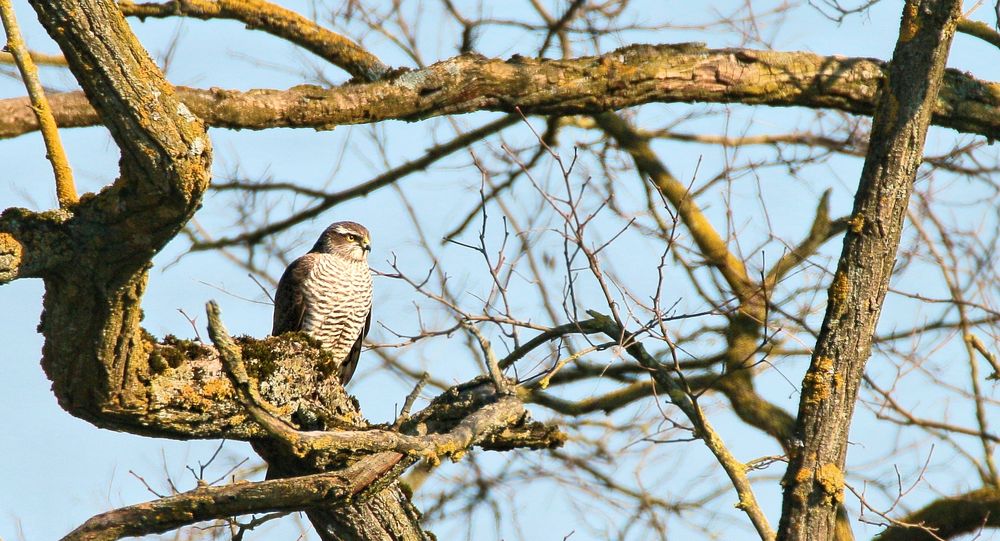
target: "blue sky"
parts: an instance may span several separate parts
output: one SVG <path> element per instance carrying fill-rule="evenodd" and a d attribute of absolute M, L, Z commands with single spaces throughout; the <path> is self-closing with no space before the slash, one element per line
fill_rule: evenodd
<path fill-rule="evenodd" d="M 166 471 L 184 490 L 195 485 L 185 467 L 208 459 L 218 442 L 182 442 L 147 438 L 98 429 L 60 410 L 39 365 L 41 338 L 36 332 L 43 291 L 39 280 L 21 280 L 0 287 L 0 340 L 2 347 L 0 397 L 0 540 L 56 539 L 95 513 L 152 497 L 131 470 L 162 491 Z M 300 83 L 317 68 L 332 82 L 344 81 L 345 75 L 292 46 L 236 23 L 169 20 L 131 24 L 154 57 L 164 52 L 176 32 L 182 37 L 167 75 L 177 85 L 234 88 L 286 88 Z M 385 169 L 372 152 L 371 127 L 361 126 L 324 132 L 280 129 L 260 132 L 212 130 L 217 178 L 238 174 L 253 179 L 297 180 L 312 186 L 341 187 L 369 178 Z M 220 302 L 226 324 L 234 334 L 266 335 L 270 328 L 270 312 L 259 289 L 243 272 L 213 253 L 185 254 L 186 243 L 177 240 L 157 256 L 144 305 L 146 328 L 156 335 L 192 336 L 193 330 L 179 309 L 203 322 L 203 303 L 212 298 Z M 764 29 L 778 50 L 808 50 L 823 54 L 889 58 L 896 37 L 900 3 L 883 1 L 866 14 L 835 24 L 808 7 L 799 7 L 781 30 Z M 396 191 L 386 188 L 366 198 L 349 202 L 283 235 L 280 241 L 304 251 L 327 222 L 350 218 L 365 223 L 374 234 L 373 268 L 386 271 L 393 253 L 414 262 L 410 270 L 419 275 L 425 268 Z M 824 187 L 835 186 L 833 216 L 848 212 L 861 160 L 838 157 L 812 171 L 816 183 L 804 185 L 785 178 L 768 195 L 774 232 L 789 239 L 798 237 Z M 464 154 L 406 180 L 406 191 L 421 213 L 430 238 L 443 233 L 476 201 L 479 178 Z M 55 206 L 50 171 L 38 133 L 0 142 L 0 207 L 21 206 L 40 210 Z M 527 532 L 544 525 L 546 536 L 521 533 L 527 539 L 560 539 L 573 530 L 575 539 L 599 538 L 589 529 L 559 516 L 574 510 L 565 487 L 538 483 L 528 495 L 517 494 L 517 509 Z M 117 153 L 103 127 L 62 131 L 80 192 L 98 190 L 116 175 Z M 812 117 L 799 110 L 732 107 L 732 127 L 714 118 L 686 125 L 716 134 L 729 130 L 769 133 L 806 126 Z M 453 133 L 445 121 L 414 123 L 388 122 L 375 130 L 390 143 L 392 163 L 399 164 Z M 363 358 L 360 378 L 351 387 L 371 420 L 389 420 L 407 389 L 393 376 L 365 369 Z M 392 329 L 413 330 L 413 292 L 383 279 L 377 280 L 376 317 Z M 965 35 L 957 36 L 949 65 L 990 81 L 999 79 L 996 49 Z M 705 41 L 711 48 L 741 45 L 731 34 L 690 29 L 607 36 L 606 49 L 618 44 Z M 704 449 L 693 443 L 649 455 L 663 462 L 662 472 L 682 472 L 695 482 L 712 464 Z M 476 374 L 462 347 L 440 342 L 419 356 L 443 377 L 457 381 Z M 727 441 L 738 442 L 741 459 L 777 452 L 774 445 L 718 410 L 718 427 Z M 484 287 L 478 261 L 455 246 L 442 250 L 457 289 L 472 295 Z M 633 8 L 638 18 L 648 9 L 673 10 L 678 25 L 707 19 L 712 8 L 727 13 L 744 2 L 714 2 L 702 12 L 690 10 L 691 2 L 649 2 Z M 680 179 L 698 175 L 699 151 L 679 142 L 656 146 Z M 212 231 L 222 232 L 235 221 L 230 199 L 210 194 L 197 220 Z M 485 55 L 532 54 L 537 44 L 499 32 L 480 37 Z M 486 518 L 471 524 L 448 523 L 437 530 L 442 539 L 465 536 L 466 527 L 513 540 L 518 532 L 509 525 L 496 530 Z M 31 48 L 54 53 L 55 47 L 42 33 L 25 1 L 14 2 Z M 444 27 L 441 40 L 433 33 L 423 33 L 429 62 L 454 55 L 451 28 Z M 383 38 L 368 36 L 365 44 L 388 64 L 402 67 L 414 64 Z M 700 105 L 644 106 L 641 119 L 652 126 Z M 889 298 L 882 325 L 904 324 L 914 307 L 904 299 Z M 244 443 L 228 442 L 217 472 L 253 454 Z M 760 484 L 761 497 L 774 524 L 781 504 L 775 483 Z M 721 511 L 705 520 L 736 521 L 730 539 L 753 538 L 741 516 Z M 43 82 L 58 90 L 72 87 L 68 74 L 46 67 Z M 0 98 L 23 95 L 17 80 L 0 76 Z M 874 426 L 870 415 L 861 411 L 852 436 L 862 440 Z M 768 372 L 757 384 L 774 389 L 789 387 L 782 374 Z M 497 115 L 478 114 L 456 118 L 460 126 L 479 126 Z M 650 252 L 656 247 L 638 238 L 618 249 Z M 509 131 L 508 139 L 527 145 L 531 132 L 520 127 Z M 776 392 L 790 412 L 796 409 L 797 393 Z M 594 523 L 621 511 L 605 508 L 589 510 Z M 571 129 L 563 139 L 565 149 L 588 135 Z M 274 535 L 294 540 L 295 525 L 285 522 Z M 706 210 L 718 224 L 726 220 L 722 203 Z M 934 129 L 928 145 L 953 137 L 948 130 Z M 751 223 L 762 218 L 747 209 L 735 219 Z M 802 366 L 787 366 L 787 377 L 797 384 Z M 304 2 L 281 2 L 288 7 L 310 13 Z M 488 454 L 481 458 L 493 467 L 506 459 Z M 392 341 L 391 336 L 376 326 L 375 340 Z M 994 23 L 987 6 L 974 17 Z M 824 251 L 827 258 L 839 253 L 839 241 Z M 856 533 L 865 538 L 878 530 L 857 527 Z M 473 148 L 485 154 L 497 149 L 481 143 Z M 925 445 L 913 447 L 914 457 L 927 453 Z M 632 463 L 623 463 L 622 476 L 629 477 Z M 942 469 L 942 477 L 968 475 Z M 271 261 L 269 268 L 277 275 L 281 264 Z M 711 153 L 701 174 L 711 172 Z M 851 449 L 861 462 L 866 451 Z M 637 416 L 652 405 L 636 407 Z"/>

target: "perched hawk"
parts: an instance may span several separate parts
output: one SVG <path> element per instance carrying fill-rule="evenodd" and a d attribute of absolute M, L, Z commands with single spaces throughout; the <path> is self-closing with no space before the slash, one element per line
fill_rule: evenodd
<path fill-rule="evenodd" d="M 372 284 L 367 255 L 370 250 L 370 237 L 367 228 L 353 222 L 338 222 L 331 225 L 322 233 L 310 252 L 294 261 L 284 272 L 279 282 L 275 300 L 272 334 L 276 336 L 290 331 L 304 331 L 322 343 L 322 347 L 330 351 L 334 360 L 333 369 L 339 373 L 340 382 L 346 386 L 355 371 L 364 339 L 370 328 L 372 301 Z"/>

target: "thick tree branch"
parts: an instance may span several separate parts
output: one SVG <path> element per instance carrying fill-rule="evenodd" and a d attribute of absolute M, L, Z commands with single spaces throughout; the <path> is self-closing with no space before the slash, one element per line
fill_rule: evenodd
<path fill-rule="evenodd" d="M 969 35 L 976 37 L 999 48 L 1000 48 L 1000 34 L 996 30 L 986 23 L 963 18 L 958 24 L 957 31 Z"/>
<path fill-rule="evenodd" d="M 365 458 L 344 470 L 284 479 L 277 479 L 258 482 L 239 482 L 223 486 L 200 486 L 190 491 L 144 503 L 117 509 L 94 516 L 62 539 L 62 541 L 112 541 L 126 537 L 134 537 L 165 532 L 193 523 L 248 514 L 278 511 L 298 511 L 322 504 L 327 506 L 348 505 L 372 483 L 393 470 L 400 457 L 397 453 L 383 453 Z"/>
<path fill-rule="evenodd" d="M 977 532 L 984 528 L 1000 528 L 1000 489 L 993 487 L 987 487 L 952 497 L 943 497 L 914 512 L 902 517 L 875 538 L 875 541 L 935 541 L 939 539 L 951 539 L 960 535 Z"/>
<path fill-rule="evenodd" d="M 353 76 L 365 81 L 375 81 L 385 75 L 389 68 L 377 58 L 352 40 L 322 27 L 298 13 L 275 4 L 261 0 L 182 0 L 159 3 L 137 3 L 123 0 L 118 3 L 123 14 L 141 19 L 186 16 L 205 20 L 218 19 L 230 19 L 242 22 L 252 29 L 259 28 L 298 45 L 342 68 Z"/>
<path fill-rule="evenodd" d="M 68 0 L 57 2 L 32 2 L 42 24 L 61 48 L 71 69 L 122 151 L 121 176 L 98 196 L 84 197 L 68 214 L 7 212 L 0 221 L 0 230 L 7 233 L 0 249 L 3 279 L 38 275 L 46 279 L 45 314 L 40 329 L 45 336 L 43 364 L 63 407 L 79 417 L 95 420 L 122 407 L 131 398 L 146 400 L 142 378 L 149 373 L 147 343 L 139 327 L 141 316 L 139 301 L 145 288 L 146 270 L 153 255 L 172 238 L 197 207 L 208 182 L 211 147 L 202 123 L 182 104 L 130 30 L 114 3 L 109 0 Z M 43 225 L 37 232 L 29 223 Z"/>
<path fill-rule="evenodd" d="M 67 211 L 61 209 L 43 213 L 35 213 L 21 208 L 8 208 L 0 216 L 0 285 L 18 278 L 40 278 L 52 269 L 68 263 L 73 255 L 71 239 L 63 225 L 72 215 Z"/>
<path fill-rule="evenodd" d="M 803 382 L 795 436 L 803 443 L 792 451 L 784 480 L 784 501 L 778 539 L 822 541 L 833 538 L 836 510 L 843 499 L 844 468 L 848 435 L 859 385 L 871 350 L 872 338 L 889 282 L 899 244 L 903 221 L 916 172 L 921 161 L 928 125 L 937 100 L 949 49 L 962 8 L 959 0 L 909 0 L 904 8 L 899 38 L 874 118 L 871 139 L 840 261 L 829 290 L 826 315 L 809 368 Z"/>
<path fill-rule="evenodd" d="M 219 389 L 210 404 L 236 402 L 241 413 L 248 412 L 251 423 L 263 428 L 264 437 L 254 440 L 255 449 L 268 461 L 270 477 L 290 477 L 342 468 L 358 460 L 358 455 L 390 456 L 392 473 L 371 489 L 372 500 L 352 501 L 347 508 L 336 502 L 327 502 L 307 512 L 322 539 L 427 539 L 427 535 L 420 526 L 418 514 L 394 482 L 398 475 L 420 457 L 437 462 L 444 455 L 456 460 L 473 446 L 505 450 L 520 447 L 555 447 L 565 440 L 559 430 L 530 421 L 520 401 L 513 396 L 501 395 L 485 379 L 448 389 L 426 408 L 400 423 L 399 432 L 369 427 L 335 379 L 322 375 L 323 362 L 297 363 L 294 357 L 283 357 L 272 347 L 263 348 L 248 339 L 238 344 L 230 338 L 220 320 L 218 306 L 209 303 L 209 331 L 232 385 Z M 300 385 L 301 372 L 319 379 Z M 253 360 L 263 352 L 269 355 L 267 360 Z M 294 336 L 268 339 L 278 343 Z"/>
<path fill-rule="evenodd" d="M 457 460 L 473 446 L 488 440 L 497 441 L 497 436 L 503 433 L 506 446 L 552 447 L 562 444 L 562 438 L 554 431 L 542 430 L 552 438 L 544 441 L 516 437 L 520 428 L 529 426 L 528 414 L 520 400 L 506 391 L 506 387 L 494 385 L 494 391 L 485 392 L 473 385 L 466 390 L 478 397 L 479 403 L 465 412 L 454 424 L 429 431 L 427 425 L 435 420 L 437 404 L 433 403 L 426 409 L 414 415 L 423 427 L 418 435 L 406 434 L 418 424 L 404 421 L 401 432 L 376 428 L 353 431 L 341 425 L 334 431 L 299 431 L 276 413 L 279 409 L 267 402 L 258 391 L 258 383 L 251 378 L 240 347 L 229 336 L 221 321 L 218 305 L 211 301 L 207 307 L 209 333 L 218 350 L 227 374 L 236 392 L 236 398 L 274 442 L 280 443 L 288 453 L 300 458 L 309 457 L 309 462 L 319 469 L 344 458 L 339 455 L 391 451 L 436 461 L 445 455 Z M 452 410 L 459 402 L 460 393 L 452 398 Z"/>
<path fill-rule="evenodd" d="M 463 55 L 377 82 L 329 88 L 301 86 L 286 90 L 255 90 L 244 92 L 219 89 L 177 89 L 183 103 L 210 126 L 240 129 L 263 129 L 275 127 L 304 127 L 320 129 L 392 119 L 411 120 L 483 110 L 513 112 L 517 106 L 526 114 L 596 114 L 647 103 L 702 102 L 826 108 L 867 115 L 873 111 L 876 92 L 884 77 L 885 63 L 870 59 L 825 57 L 809 53 L 761 51 L 742 49 L 707 49 L 691 45 L 635 45 L 600 56 L 563 60 L 543 60 L 515 57 L 507 61 L 487 59 L 476 55 Z M 1000 139 L 1000 94 L 993 83 L 980 81 L 958 71 L 948 71 L 933 118 L 935 124 Z M 71 93 L 49 96 L 59 127 L 92 126 L 98 122 L 81 94 Z M 24 98 L 0 100 L 0 138 L 12 137 L 37 129 L 37 123 L 23 110 Z"/>
<path fill-rule="evenodd" d="M 138 182 L 133 176 L 142 174 L 149 185 L 138 183 L 132 188 L 168 191 L 172 181 L 180 181 L 182 187 L 199 186 L 199 181 L 207 185 L 205 169 L 210 160 L 210 146 L 201 123 L 175 98 L 173 89 L 135 37 L 113 2 L 97 0 L 77 0 L 61 2 L 32 2 L 43 25 L 64 52 L 71 69 L 122 151 L 129 174 L 125 181 Z M 92 40 L 95 29 L 101 29 L 104 40 Z"/>
<path fill-rule="evenodd" d="M 577 402 L 561 401 L 537 391 L 538 402 L 573 415 L 616 408 L 657 391 L 667 392 L 689 418 L 729 474 L 744 509 L 763 538 L 772 535 L 744 471 L 713 430 L 697 403 L 701 386 L 710 385 L 727 394 L 740 418 L 769 432 L 807 463 L 821 455 L 799 456 L 792 417 L 754 392 L 751 367 L 760 354 L 770 292 L 778 281 L 836 231 L 822 202 L 812 229 L 794 251 L 781 258 L 760 287 L 723 256 L 716 264 L 741 298 L 740 312 L 729 316 L 726 378 L 684 378 L 652 357 L 620 327 L 604 317 L 547 331 L 500 361 L 489 354 L 492 380 L 485 377 L 448 389 L 426 408 L 388 427 L 369 427 L 346 394 L 315 368 L 325 359 L 305 335 L 219 342 L 219 350 L 170 338 L 158 341 L 140 329 L 141 304 L 149 261 L 195 211 L 208 182 L 209 142 L 193 111 L 213 125 L 257 129 L 280 125 L 321 129 L 393 118 L 410 120 L 481 110 L 609 116 L 608 110 L 649 102 L 706 101 L 831 108 L 870 114 L 879 85 L 894 90 L 895 78 L 885 82 L 886 67 L 877 61 L 736 50 L 708 50 L 696 45 L 629 47 L 601 57 L 558 61 L 515 58 L 505 62 L 470 55 L 448 60 L 422 70 L 374 74 L 382 64 L 352 43 L 324 55 L 372 84 L 239 92 L 188 89 L 176 96 L 106 0 L 34 1 L 44 24 L 57 38 L 73 70 L 122 149 L 122 176 L 109 188 L 67 209 L 43 213 L 13 209 L 0 216 L 0 283 L 27 276 L 46 279 L 44 363 L 62 405 L 72 413 L 104 427 L 157 436 L 224 437 L 252 440 L 271 465 L 272 476 L 299 476 L 330 468 L 342 472 L 359 463 L 379 462 L 363 492 L 346 499 L 331 485 L 317 486 L 329 496 L 305 503 L 323 539 L 426 539 L 415 509 L 393 480 L 418 458 L 458 457 L 473 444 L 497 450 L 558 445 L 564 436 L 555 429 L 529 420 L 520 401 L 532 391 L 508 386 L 500 369 L 562 334 L 605 332 L 639 361 L 626 368 L 571 367 L 533 385 L 599 372 L 625 384 L 618 390 Z M 183 1 L 124 6 L 200 16 L 238 19 L 307 47 L 340 46 L 312 22 L 259 0 Z M 1000 130 L 997 86 L 947 71 L 941 97 L 926 97 L 938 123 L 994 137 Z M 315 193 L 316 202 L 301 213 L 248 235 L 265 235 L 312 216 L 342 200 L 368 193 L 510 124 L 513 114 L 433 149 L 423 157 L 340 193 Z M 98 529 L 202 520 L 170 514 L 199 505 L 193 492 L 158 507 L 136 506 Z M 854 236 L 886 239 L 898 192 L 879 193 L 875 219 L 860 204 L 849 226 Z M 845 382 L 837 369 L 827 373 L 824 357 L 815 357 L 804 390 L 804 400 L 824 401 Z M 820 485 L 818 508 L 833 500 L 840 474 L 832 458 L 817 469 L 802 468 L 791 483 Z M 55 97 L 57 116 L 91 126 L 99 119 L 80 93 Z M 28 101 L 0 100 L 0 138 L 26 132 L 34 122 L 15 109 Z M 254 506 L 253 501 L 211 501 L 193 512 L 209 518 Z M 841 308 L 861 273 L 848 275 L 831 288 L 831 311 Z M 897 99 L 893 106 L 878 108 L 874 147 L 885 117 L 905 117 L 912 100 Z M 921 19 L 902 41 L 920 42 L 926 25 Z M 917 124 L 909 139 L 922 139 L 926 124 Z M 878 311 L 878 300 L 856 308 Z M 230 361 L 232 378 L 224 372 L 222 359 Z M 568 13 L 589 5 L 574 1 Z M 834 347 L 828 355 L 850 356 Z M 808 446 L 825 434 L 816 430 Z"/>

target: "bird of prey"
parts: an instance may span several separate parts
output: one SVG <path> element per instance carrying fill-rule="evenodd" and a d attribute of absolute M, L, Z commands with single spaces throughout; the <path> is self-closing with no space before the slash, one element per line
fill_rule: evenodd
<path fill-rule="evenodd" d="M 341 384 L 346 385 L 354 374 L 362 347 L 362 342 L 370 327 L 372 303 L 372 283 L 367 258 L 371 248 L 369 231 L 360 224 L 345 221 L 333 223 L 321 235 L 311 250 L 288 266 L 280 279 L 275 299 L 272 332 L 274 336 L 293 331 L 304 331 L 320 342 L 322 347 L 331 352 L 333 361 L 330 373 L 338 373 Z"/>

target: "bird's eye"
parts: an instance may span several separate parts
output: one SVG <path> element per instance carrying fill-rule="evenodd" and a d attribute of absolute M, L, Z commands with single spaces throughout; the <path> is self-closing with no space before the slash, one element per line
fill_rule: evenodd
<path fill-rule="evenodd" d="M 354 241 L 357 240 L 357 236 L 352 234 L 349 234 L 345 235 L 345 238 L 350 241 Z"/>

